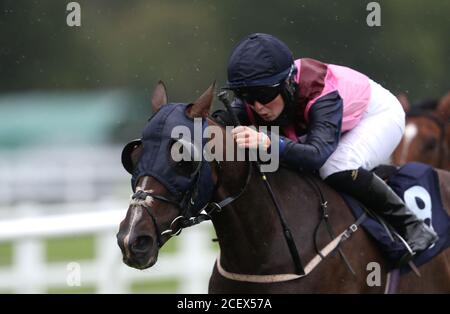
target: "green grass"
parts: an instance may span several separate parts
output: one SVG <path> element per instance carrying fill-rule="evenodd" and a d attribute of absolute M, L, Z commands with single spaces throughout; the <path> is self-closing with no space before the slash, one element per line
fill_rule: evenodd
<path fill-rule="evenodd" d="M 0 290 L 0 295 L 7 294 L 14 294 L 14 291 L 12 290 Z"/>
<path fill-rule="evenodd" d="M 218 251 L 219 249 L 219 245 L 217 241 L 213 241 L 213 239 L 217 239 L 217 235 L 214 228 L 212 226 L 209 231 L 210 239 L 209 245 L 211 249 Z"/>
<path fill-rule="evenodd" d="M 95 235 L 84 235 L 82 236 L 77 236 L 58 238 L 54 238 L 45 240 L 46 255 L 46 262 L 55 262 L 79 260 L 89 260 L 95 258 Z M 11 265 L 12 263 L 13 250 L 12 243 L 6 242 L 8 243 L 0 243 L 0 266 L 4 266 Z M 178 237 L 174 237 L 167 241 L 160 251 L 160 254 L 174 254 L 179 248 L 180 242 Z M 216 238 L 215 230 L 211 227 L 210 234 L 210 240 Z M 211 240 L 210 244 L 212 248 L 217 249 L 217 242 L 212 242 Z"/>
<path fill-rule="evenodd" d="M 177 237 L 173 237 L 167 241 L 160 250 L 159 253 L 160 254 L 174 254 L 177 250 L 179 247 L 179 238 Z"/>
<path fill-rule="evenodd" d="M 169 279 L 157 281 L 152 281 L 138 282 L 132 283 L 130 288 L 132 293 L 154 293 L 167 292 L 176 291 L 180 285 L 180 281 L 175 278 L 173 279 Z"/>
<path fill-rule="evenodd" d="M 95 258 L 95 239 L 94 235 L 89 235 L 85 236 L 68 237 L 49 239 L 45 240 L 46 257 L 45 261 L 49 263 L 52 262 L 71 261 L 78 260 L 89 260 Z M 12 264 L 13 248 L 12 243 L 2 243 L 0 246 L 0 266 L 7 266 Z M 179 247 L 179 239 L 175 237 L 167 241 L 160 251 L 160 254 L 174 254 Z M 118 246 L 116 250 L 120 250 Z"/>
<path fill-rule="evenodd" d="M 74 261 L 75 260 L 89 260 L 95 258 L 95 239 L 94 235 L 89 235 L 85 236 L 69 237 L 50 239 L 46 239 L 46 261 L 49 262 Z"/>
<path fill-rule="evenodd" d="M 12 248 L 12 243 L 6 242 L 8 243 L 1 243 L 0 246 L 0 266 L 8 266 L 12 264 L 12 254 L 13 256 Z"/>
<path fill-rule="evenodd" d="M 176 291 L 181 283 L 174 277 L 173 279 L 162 280 L 156 281 L 143 281 L 132 283 L 130 287 L 132 293 L 155 293 Z M 59 287 L 52 287 L 47 290 L 46 293 L 53 294 L 91 294 L 96 292 L 96 287 L 92 286 L 70 287 L 63 286 Z"/>
<path fill-rule="evenodd" d="M 52 287 L 47 289 L 46 293 L 51 294 L 92 294 L 96 292 L 96 288 L 92 286 L 71 287 L 63 286 L 61 287 Z"/>
<path fill-rule="evenodd" d="M 49 263 L 56 262 L 64 262 L 86 260 L 90 260 L 95 258 L 96 248 L 96 239 L 94 235 L 86 235 L 81 236 L 75 236 L 59 238 L 46 239 L 44 244 L 45 250 L 45 262 Z M 155 281 L 139 281 L 130 284 L 130 289 L 132 293 L 168 293 L 176 291 L 180 285 L 180 281 L 175 278 Z M 92 286 L 71 287 L 65 286 L 50 286 L 46 292 L 50 294 L 83 294 L 96 292 L 96 287 Z M 0 243 L 0 267 L 8 266 L 12 265 L 13 251 L 13 247 L 12 243 Z M 180 237 L 173 237 L 161 248 L 160 255 L 169 254 L 174 254 L 180 247 Z M 210 234 L 210 239 L 216 238 L 215 230 L 211 227 Z M 210 241 L 209 245 L 214 249 L 218 249 L 218 243 Z M 3 290 L 2 293 L 10 293 L 13 291 Z"/>

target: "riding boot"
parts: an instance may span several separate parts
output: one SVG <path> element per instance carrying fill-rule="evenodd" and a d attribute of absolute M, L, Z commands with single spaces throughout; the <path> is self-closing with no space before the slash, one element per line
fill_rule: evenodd
<path fill-rule="evenodd" d="M 367 207 L 373 210 L 390 224 L 400 236 L 404 238 L 412 251 L 410 258 L 416 253 L 426 249 L 438 240 L 438 235 L 412 212 L 402 200 L 383 180 L 373 173 L 362 168 L 357 170 L 353 170 L 336 173 L 328 177 L 325 181 L 338 190 L 346 193 L 354 197 L 363 203 Z"/>

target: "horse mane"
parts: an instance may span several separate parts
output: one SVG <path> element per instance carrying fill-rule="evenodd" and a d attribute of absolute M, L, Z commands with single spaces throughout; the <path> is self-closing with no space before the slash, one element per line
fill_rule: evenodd
<path fill-rule="evenodd" d="M 410 111 L 406 113 L 409 116 L 417 116 L 422 115 L 425 113 L 433 111 L 436 109 L 438 105 L 438 101 L 435 99 L 426 99 L 417 103 L 412 106 Z"/>
<path fill-rule="evenodd" d="M 219 110 L 214 111 L 209 117 L 215 122 L 221 126 L 225 128 L 227 126 L 232 126 L 234 125 L 233 120 L 231 116 L 227 111 L 222 109 L 217 109 Z"/>

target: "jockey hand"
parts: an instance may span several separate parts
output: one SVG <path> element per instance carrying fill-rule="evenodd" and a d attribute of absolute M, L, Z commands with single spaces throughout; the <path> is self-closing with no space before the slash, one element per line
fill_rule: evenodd
<path fill-rule="evenodd" d="M 266 151 L 270 146 L 271 142 L 269 137 L 265 133 L 256 131 L 255 127 L 239 126 L 231 130 L 234 139 L 240 148 L 251 148 L 255 149 L 261 147 Z"/>

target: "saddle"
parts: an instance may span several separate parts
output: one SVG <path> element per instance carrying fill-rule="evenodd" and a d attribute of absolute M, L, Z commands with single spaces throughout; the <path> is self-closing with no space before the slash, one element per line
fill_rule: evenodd
<path fill-rule="evenodd" d="M 422 163 L 412 162 L 398 168 L 391 165 L 381 165 L 374 169 L 374 173 L 387 182 L 390 186 L 405 202 L 408 207 L 415 212 L 417 216 L 425 221 L 439 236 L 440 240 L 424 252 L 415 256 L 412 261 L 415 265 L 420 266 L 431 260 L 435 256 L 450 246 L 450 218 L 446 210 L 443 206 L 440 193 L 438 177 L 436 171 L 430 166 Z M 402 257 L 407 253 L 407 249 L 404 243 L 395 233 L 388 223 L 369 209 L 365 208 L 360 202 L 342 192 L 341 194 L 344 200 L 351 209 L 357 221 L 362 215 L 367 214 L 365 219 L 363 219 L 361 225 L 377 243 L 388 260 L 388 265 L 393 269 L 397 268 Z M 234 124 L 228 112 L 223 110 L 217 110 L 211 115 L 214 120 L 225 126 Z M 407 264 L 400 269 L 401 273 L 409 272 L 411 269 Z"/>
<path fill-rule="evenodd" d="M 415 162 L 411 162 L 397 169 L 393 166 L 385 165 L 375 168 L 374 171 L 377 175 L 385 180 L 388 184 L 404 201 L 407 206 L 421 219 L 439 235 L 439 241 L 423 252 L 415 256 L 412 261 L 415 265 L 420 266 L 431 260 L 435 256 L 450 246 L 450 218 L 442 203 L 437 173 L 431 166 L 421 163 Z M 369 209 L 364 208 L 360 202 L 345 194 L 341 193 L 345 201 L 352 211 L 356 219 L 365 213 L 368 213 L 367 218 L 362 222 L 362 226 L 377 243 L 386 256 L 391 268 L 395 268 L 399 263 L 400 258 L 407 252 L 405 245 L 391 230 L 388 223 L 376 215 Z M 400 273 L 405 273 L 411 270 L 409 266 L 403 266 Z"/>

